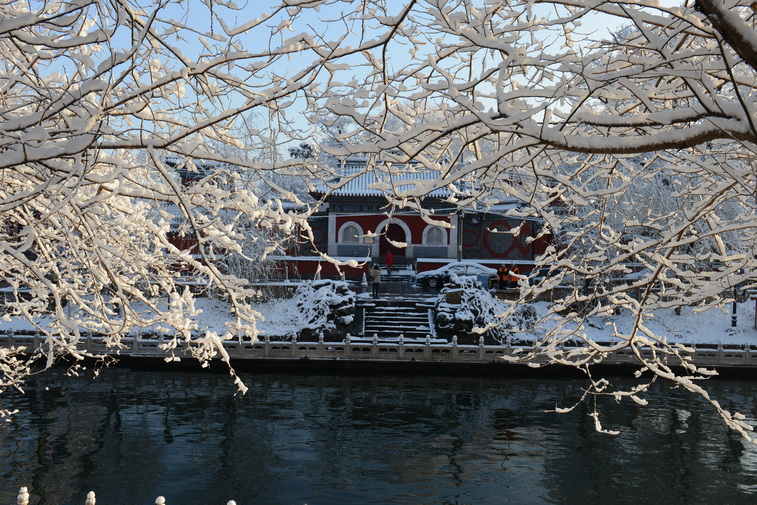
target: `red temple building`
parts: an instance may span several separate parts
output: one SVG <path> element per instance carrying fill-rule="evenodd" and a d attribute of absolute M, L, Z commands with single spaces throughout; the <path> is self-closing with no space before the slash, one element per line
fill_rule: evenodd
<path fill-rule="evenodd" d="M 411 207 L 391 209 L 383 188 L 391 188 L 396 195 L 412 194 L 415 189 L 428 187 L 440 177 L 439 173 L 431 170 L 403 171 L 396 175 L 365 170 L 365 160 L 360 159 L 346 162 L 344 182 L 338 179 L 319 185 L 311 195 L 324 203 L 309 221 L 317 250 L 341 261 L 354 259 L 368 264 L 360 268 L 342 267 L 346 277 L 361 275 L 374 262 L 381 263 L 390 250 L 399 269 L 409 268 L 415 271 L 430 270 L 459 259 L 473 260 L 496 268 L 500 264 L 517 265 L 523 274 L 532 268 L 534 257 L 544 253 L 549 241 L 549 236 L 538 237 L 542 225 L 539 220 L 508 215 L 519 207 L 520 202 L 516 200 L 505 201 L 484 210 L 460 209 L 450 202 L 451 192 L 448 188 L 435 189 L 427 193 L 419 202 L 426 215 Z M 340 275 L 335 267 L 322 259 L 313 251 L 313 244 L 307 243 L 286 260 L 302 276 L 315 275 L 317 271 L 326 276 Z"/>

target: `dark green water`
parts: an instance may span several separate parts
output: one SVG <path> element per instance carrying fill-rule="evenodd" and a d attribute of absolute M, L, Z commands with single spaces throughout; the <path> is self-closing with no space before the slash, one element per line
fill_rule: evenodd
<path fill-rule="evenodd" d="M 601 402 L 604 426 L 622 431 L 618 437 L 596 433 L 585 406 L 569 414 L 544 413 L 544 409 L 570 405 L 580 394 L 581 381 L 562 379 L 260 375 L 243 376 L 251 391 L 244 397 L 237 395 L 226 374 L 151 372 L 123 368 L 107 370 L 99 377 L 64 378 L 59 372 L 45 373 L 29 382 L 25 395 L 7 394 L 0 399 L 1 407 L 21 410 L 10 423 L 0 423 L 0 504 L 14 504 L 19 486 L 28 486 L 33 504 L 52 505 L 84 504 L 87 491 L 95 490 L 98 505 L 152 505 L 159 494 L 165 496 L 167 505 L 223 505 L 232 498 L 240 505 L 318 504 L 640 504 L 757 504 L 757 450 L 726 429 L 708 406 L 685 392 L 658 385 L 647 397 L 652 405 L 640 408 L 630 403 Z M 712 381 L 713 396 L 754 418 L 757 381 Z"/>

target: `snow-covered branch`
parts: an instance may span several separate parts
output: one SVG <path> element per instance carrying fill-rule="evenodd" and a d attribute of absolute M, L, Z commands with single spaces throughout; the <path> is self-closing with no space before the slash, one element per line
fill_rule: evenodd
<path fill-rule="evenodd" d="M 34 321 L 48 337 L 48 356 L 77 351 L 76 343 L 82 331 L 106 334 L 114 346 L 130 327 L 157 326 L 198 348 L 197 357 L 214 356 L 219 338 L 254 338 L 256 317 L 242 263 L 267 257 L 295 236 L 310 237 L 306 189 L 321 183 L 336 190 L 370 169 L 391 205 L 415 209 L 431 222 L 433 216 L 418 203 L 426 194 L 445 187 L 450 191 L 449 205 L 485 208 L 504 196 L 523 202 L 511 215 L 540 221 L 539 237 L 554 236 L 553 245 L 535 261 L 555 274 L 539 284 L 521 286 L 521 299 L 531 299 L 559 285 L 571 287 L 549 316 L 560 319 L 537 348 L 545 356 L 582 365 L 601 359 L 609 350 L 593 343 L 566 358 L 559 345 L 582 336 L 581 327 L 589 316 L 627 310 L 635 316 L 635 328 L 616 334 L 622 346 L 652 352 L 657 368 L 642 360 L 641 365 L 668 377 L 663 361 L 679 357 L 645 325 L 649 310 L 660 307 L 715 307 L 732 301 L 734 289 L 754 286 L 757 220 L 755 210 L 757 119 L 754 12 L 747 1 L 680 3 L 568 0 L 358 2 L 354 0 L 288 1 L 251 13 L 224 1 L 212 0 L 195 5 L 184 1 L 93 0 L 89 2 L 5 2 L 0 8 L 0 208 L 2 227 L 0 274 L 15 302 L 12 309 Z M 188 268 L 226 295 L 233 307 L 228 335 L 197 338 L 197 310 L 178 280 Z M 440 176 L 408 189 L 390 183 L 402 171 L 432 170 Z M 278 150 L 306 142 L 306 159 L 283 161 Z M 342 171 L 346 158 L 357 154 L 366 160 L 363 171 Z M 192 236 L 194 249 L 179 248 L 176 241 Z M 303 181 L 296 191 L 285 180 Z"/>

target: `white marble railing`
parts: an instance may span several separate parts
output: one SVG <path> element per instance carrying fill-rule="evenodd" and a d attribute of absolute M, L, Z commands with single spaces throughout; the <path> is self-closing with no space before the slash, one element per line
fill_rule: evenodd
<path fill-rule="evenodd" d="M 17 499 L 17 505 L 28 505 L 30 496 L 26 487 L 21 487 Z M 96 505 L 96 497 L 95 492 L 91 491 L 86 495 L 85 505 Z M 166 505 L 166 499 L 162 496 L 158 496 L 155 501 L 155 505 Z M 229 500 L 226 505 L 236 505 L 236 502 L 233 500 Z"/>
<path fill-rule="evenodd" d="M 514 355 L 526 349 L 522 346 L 508 345 L 484 345 L 482 338 L 477 345 L 461 345 L 455 337 L 451 342 L 429 336 L 424 339 L 380 339 L 376 336 L 370 337 L 352 337 L 348 335 L 342 342 L 327 342 L 321 337 L 316 341 L 225 341 L 223 345 L 230 358 L 239 360 L 284 359 L 338 360 L 400 362 L 406 361 L 427 362 L 507 364 L 501 357 Z M 680 350 L 680 354 L 689 356 L 696 365 L 731 367 L 757 367 L 757 347 L 752 346 L 736 347 L 708 345 L 689 345 L 690 351 Z M 83 337 L 78 346 L 81 350 L 96 354 L 107 354 L 136 357 L 166 357 L 163 345 L 167 341 L 157 338 L 125 337 L 120 342 L 126 346 L 117 351 L 107 347 L 104 339 L 94 336 Z M 43 337 L 39 335 L 14 335 L 2 334 L 0 338 L 0 347 L 25 346 L 29 351 L 40 348 L 43 344 Z M 632 364 L 638 362 L 631 349 L 622 349 L 605 355 L 602 364 Z M 184 343 L 173 349 L 173 354 L 182 358 L 185 354 Z"/>

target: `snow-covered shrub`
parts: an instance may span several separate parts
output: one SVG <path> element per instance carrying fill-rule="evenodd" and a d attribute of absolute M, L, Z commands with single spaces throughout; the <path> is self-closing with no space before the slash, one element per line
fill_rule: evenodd
<path fill-rule="evenodd" d="M 328 280 L 320 280 L 302 283 L 297 289 L 292 300 L 296 305 L 302 321 L 303 328 L 314 330 L 325 329 L 331 329 L 350 325 L 354 319 L 355 309 L 355 294 L 349 288 L 347 282 Z"/>
<path fill-rule="evenodd" d="M 536 310 L 529 304 L 518 304 L 514 306 L 495 297 L 474 278 L 465 276 L 452 276 L 449 285 L 442 290 L 435 305 L 436 322 L 441 334 L 449 337 L 457 336 L 461 343 L 473 343 L 478 340 L 478 335 L 483 335 L 488 339 L 502 344 L 512 337 L 513 330 L 522 330 L 532 327 L 536 320 Z"/>

